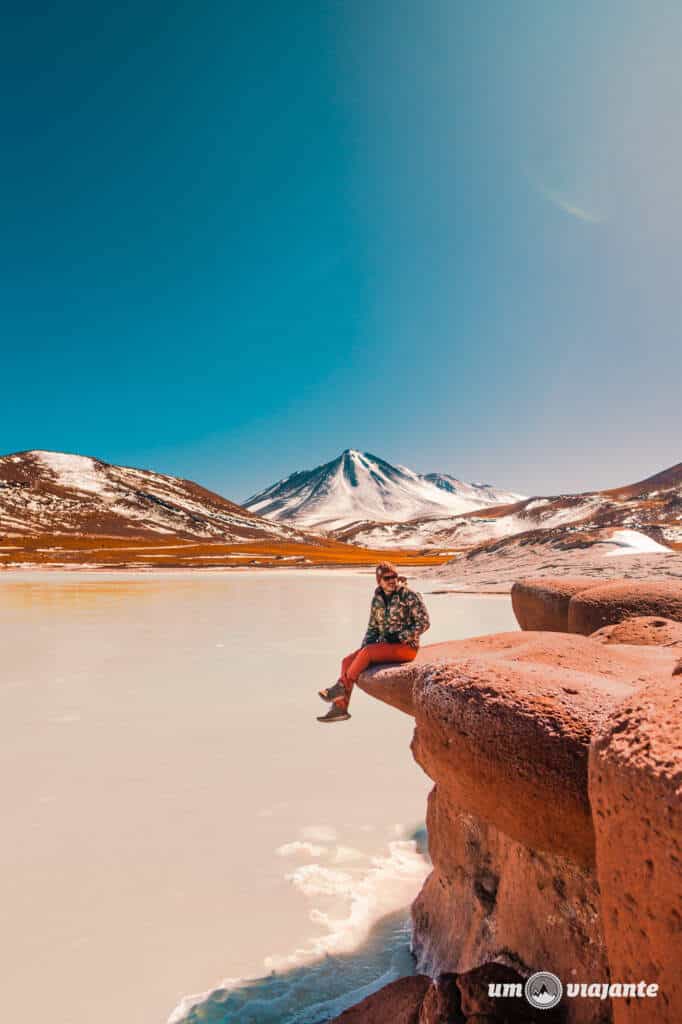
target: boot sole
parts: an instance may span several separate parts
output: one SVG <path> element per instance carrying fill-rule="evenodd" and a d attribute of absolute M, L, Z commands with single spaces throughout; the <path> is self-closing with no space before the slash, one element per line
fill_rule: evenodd
<path fill-rule="evenodd" d="M 345 714 L 345 715 L 332 718 L 322 717 L 318 717 L 316 721 L 326 724 L 332 724 L 349 720 L 352 716 L 349 714 Z"/>

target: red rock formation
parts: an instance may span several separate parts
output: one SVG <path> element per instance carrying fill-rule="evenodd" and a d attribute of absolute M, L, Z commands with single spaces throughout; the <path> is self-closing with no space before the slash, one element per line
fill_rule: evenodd
<path fill-rule="evenodd" d="M 536 850 L 510 838 L 491 823 L 458 807 L 446 788 L 438 784 L 429 797 L 427 824 L 433 869 L 413 906 L 413 942 L 420 969 L 435 976 L 444 971 L 461 973 L 495 960 L 514 966 L 526 976 L 534 969 L 551 969 L 561 977 L 586 981 L 609 976 L 599 917 L 598 887 L 593 869 L 577 865 L 568 857 Z M 573 1021 L 595 1022 L 593 1005 L 575 1003 Z"/>
<path fill-rule="evenodd" d="M 625 983 L 643 980 L 661 986 L 657 999 L 613 999 L 615 1024 L 678 1024 L 682 1018 L 682 718 L 682 691 L 677 680 L 647 685 L 618 706 L 593 741 L 590 762 L 590 795 L 596 828 L 598 877 L 601 890 L 602 921 L 606 937 L 612 980 Z"/>
<path fill-rule="evenodd" d="M 591 639 L 607 644 L 652 645 L 659 646 L 682 647 L 682 623 L 663 618 L 659 616 L 638 616 L 625 619 L 613 625 L 603 627 L 590 635 Z"/>
<path fill-rule="evenodd" d="M 591 733 L 618 700 L 627 695 L 641 679 L 670 674 L 676 658 L 670 649 L 610 647 L 565 634 L 509 633 L 426 647 L 413 664 L 380 669 L 381 699 L 404 710 L 412 699 L 418 724 L 412 752 L 433 780 L 447 785 L 452 798 L 465 810 L 490 820 L 511 837 L 532 848 L 549 850 L 574 857 L 579 864 L 593 863 L 593 833 L 587 797 L 587 757 Z M 375 694 L 376 672 L 361 675 L 359 686 Z"/>
<path fill-rule="evenodd" d="M 523 977 L 514 969 L 498 963 L 491 963 L 462 974 L 443 974 L 433 981 L 425 975 L 404 978 L 390 983 L 331 1021 L 330 1024 L 427 1024 L 557 1024 L 563 1021 L 564 1016 L 560 1008 L 553 1011 L 532 1009 L 523 997 L 490 996 L 489 984 L 523 984 Z"/>
<path fill-rule="evenodd" d="M 431 984 L 431 979 L 423 975 L 417 975 L 412 977 L 401 978 L 385 986 L 335 1018 L 330 1024 L 420 1024 L 420 1011 L 424 997 Z"/>
<path fill-rule="evenodd" d="M 577 633 L 589 635 L 606 626 L 616 624 L 630 617 L 651 617 L 682 621 L 682 586 L 681 582 L 618 580 L 607 583 L 599 583 L 588 577 L 562 578 L 527 579 L 514 584 L 512 590 L 512 605 L 521 629 Z M 643 642 L 624 639 L 620 642 Z"/>
<path fill-rule="evenodd" d="M 358 685 L 415 717 L 414 757 L 436 784 L 429 798 L 427 821 L 433 869 L 413 906 L 413 938 L 419 969 L 434 977 L 455 974 L 462 993 L 461 1009 L 469 1024 L 513 1019 L 481 998 L 472 1001 L 460 983 L 462 974 L 496 962 L 527 976 L 534 970 L 552 970 L 565 982 L 658 982 L 662 992 L 658 1000 L 612 1000 L 616 1024 L 678 1024 L 682 1019 L 682 697 L 679 647 L 682 589 L 673 585 L 641 588 L 626 583 L 576 592 L 569 602 L 569 623 L 574 603 L 581 603 L 580 631 L 606 615 L 613 622 L 595 636 L 529 630 L 424 647 L 415 663 L 367 672 Z M 575 998 L 562 1001 L 568 1024 L 605 1024 L 612 1020 L 609 999 Z M 438 1004 L 437 996 L 428 989 L 421 1008 Z"/>
<path fill-rule="evenodd" d="M 511 590 L 512 607 L 522 630 L 535 630 L 568 632 L 568 609 L 570 600 L 575 594 L 595 586 L 595 579 L 588 577 L 567 577 L 561 578 L 528 579 L 514 583 Z"/>
<path fill-rule="evenodd" d="M 524 981 L 517 971 L 502 964 L 491 962 L 473 970 L 456 976 L 457 986 L 460 992 L 461 1008 L 468 1024 L 496 1024 L 500 1022 L 507 1024 L 532 1024 L 536 1021 L 540 1021 L 544 1024 L 555 1024 L 563 1019 L 564 1015 L 558 1006 L 555 1010 L 537 1009 L 531 1008 L 523 997 L 498 997 L 489 995 L 489 984 L 518 984 Z"/>
<path fill-rule="evenodd" d="M 451 974 L 441 974 L 431 985 L 425 995 L 420 1009 L 419 1024 L 457 1024 L 465 1019 L 461 1013 L 461 998 L 456 976 Z"/>
<path fill-rule="evenodd" d="M 545 633 L 539 646 L 536 640 L 528 639 L 529 634 L 513 632 L 440 643 L 422 647 L 415 661 L 398 666 L 376 666 L 363 673 L 358 681 L 358 686 L 368 694 L 410 715 L 414 715 L 413 691 L 415 682 L 424 666 L 446 665 L 460 662 L 469 655 L 489 661 L 511 659 L 516 662 L 530 661 L 549 666 L 568 664 L 564 662 L 565 651 L 556 651 L 552 642 Z M 592 648 L 582 648 L 584 656 L 580 661 L 577 647 L 572 641 L 566 649 L 572 652 L 571 667 L 579 672 L 589 671 L 593 661 Z M 607 678 L 614 675 L 613 667 L 604 662 Z M 638 667 L 636 655 L 633 666 Z M 628 656 L 621 652 L 621 656 L 628 660 Z M 540 650 L 544 643 L 544 655 Z"/>
<path fill-rule="evenodd" d="M 568 619 L 569 632 L 588 635 L 605 626 L 617 623 L 628 617 L 657 616 L 682 622 L 682 587 L 680 583 L 621 581 L 604 584 L 581 592 L 570 600 Z"/>

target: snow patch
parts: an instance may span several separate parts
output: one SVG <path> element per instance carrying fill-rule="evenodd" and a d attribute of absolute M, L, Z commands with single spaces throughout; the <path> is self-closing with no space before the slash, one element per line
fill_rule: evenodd
<path fill-rule="evenodd" d="M 618 545 L 618 550 L 608 552 L 607 557 L 619 556 L 637 553 L 653 553 L 670 552 L 671 549 L 657 542 L 647 535 L 633 529 L 621 529 L 614 532 L 610 538 L 610 542 Z"/>
<path fill-rule="evenodd" d="M 106 478 L 97 462 L 89 457 L 49 451 L 35 451 L 31 453 L 36 459 L 41 464 L 57 477 L 60 486 L 71 489 L 100 494 L 106 490 Z"/>

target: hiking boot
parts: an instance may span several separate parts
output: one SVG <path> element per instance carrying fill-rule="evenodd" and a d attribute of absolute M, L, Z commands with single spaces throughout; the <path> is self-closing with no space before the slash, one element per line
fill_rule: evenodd
<path fill-rule="evenodd" d="M 342 682 L 339 679 L 334 685 L 328 688 L 318 691 L 319 696 L 326 702 L 331 702 L 336 699 L 345 696 L 346 691 Z"/>
<path fill-rule="evenodd" d="M 352 717 L 347 710 L 337 705 L 333 705 L 324 716 L 317 716 L 317 722 L 328 723 L 339 722 L 348 720 Z"/>

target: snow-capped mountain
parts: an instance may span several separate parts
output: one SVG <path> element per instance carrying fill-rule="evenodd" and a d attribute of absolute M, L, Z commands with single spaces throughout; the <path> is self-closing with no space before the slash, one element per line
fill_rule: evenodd
<path fill-rule="evenodd" d="M 601 542 L 609 530 L 617 529 L 619 538 L 637 531 L 656 542 L 673 547 L 682 545 L 682 463 L 635 484 L 610 490 L 529 498 L 495 507 L 490 507 L 454 516 L 450 515 L 422 516 L 406 522 L 357 524 L 335 531 L 335 537 L 350 543 L 377 548 L 425 548 L 445 550 L 469 550 L 481 545 L 501 544 L 511 537 L 525 538 L 528 544 L 538 539 L 575 542 L 584 537 L 586 545 L 598 536 Z"/>
<path fill-rule="evenodd" d="M 403 466 L 395 466 L 376 456 L 348 448 L 334 460 L 310 470 L 297 472 L 244 501 L 244 507 L 269 519 L 327 531 L 336 530 L 355 524 L 402 522 L 422 516 L 455 515 L 489 506 L 519 501 L 522 495 L 496 489 L 490 485 L 464 483 L 451 475 L 434 473 L 423 475 Z"/>
<path fill-rule="evenodd" d="M 485 483 L 466 483 L 448 474 L 434 473 L 424 475 L 424 479 L 434 484 L 442 490 L 450 494 L 455 495 L 465 500 L 469 500 L 477 507 L 481 507 L 511 503 L 521 500 L 524 496 L 518 493 L 505 491 Z"/>
<path fill-rule="evenodd" d="M 190 481 L 148 471 L 112 465 L 91 457 L 48 451 L 33 450 L 0 457 L 0 532 L 4 534 L 97 534 L 109 536 L 166 536 L 220 540 L 232 542 L 263 540 L 310 540 L 309 536 L 282 524 L 265 519 Z"/>

